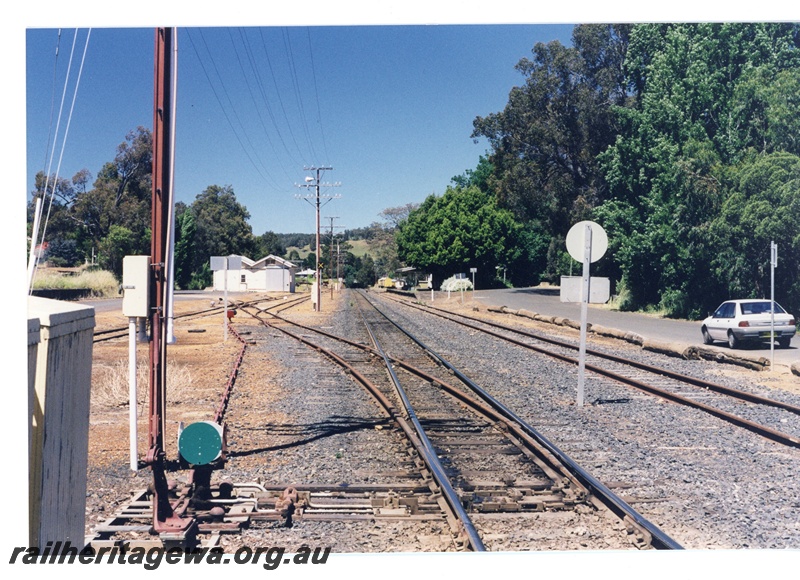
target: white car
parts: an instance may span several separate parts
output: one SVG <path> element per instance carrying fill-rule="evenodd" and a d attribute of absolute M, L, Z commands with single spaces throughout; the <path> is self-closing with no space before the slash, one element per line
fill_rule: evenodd
<path fill-rule="evenodd" d="M 709 345 L 716 341 L 726 341 L 731 348 L 735 348 L 745 341 L 767 341 L 776 340 L 782 348 L 788 348 L 791 340 L 796 332 L 796 319 L 788 313 L 776 302 L 774 313 L 774 337 L 771 333 L 772 317 L 772 300 L 748 299 L 746 300 L 732 300 L 722 303 L 713 314 L 703 321 L 701 330 L 705 344 Z"/>

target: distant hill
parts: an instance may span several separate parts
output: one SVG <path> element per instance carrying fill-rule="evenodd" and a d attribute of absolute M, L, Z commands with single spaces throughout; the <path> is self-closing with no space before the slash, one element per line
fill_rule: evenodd
<path fill-rule="evenodd" d="M 305 258 L 308 254 L 312 252 L 316 242 L 316 238 L 315 234 L 301 234 L 292 233 L 288 234 L 276 234 L 283 244 L 286 249 L 286 256 L 293 250 L 296 250 L 301 258 Z M 357 257 L 362 257 L 370 251 L 370 240 L 366 239 L 348 239 L 347 242 L 353 247 L 349 251 Z M 324 233 L 320 243 L 324 244 L 326 238 Z"/>
<path fill-rule="evenodd" d="M 284 234 L 278 233 L 276 235 L 288 252 L 290 248 L 302 248 L 307 246 L 310 248 L 314 246 L 316 236 L 315 234 L 295 233 Z"/>
<path fill-rule="evenodd" d="M 353 247 L 349 250 L 355 257 L 362 257 L 370 252 L 371 246 L 370 241 L 362 239 L 360 240 L 347 240 L 347 243 Z M 301 258 L 305 258 L 311 251 L 316 242 L 314 237 L 312 235 L 312 240 L 307 244 L 303 246 L 287 245 L 285 246 L 287 255 L 293 250 L 297 251 Z"/>

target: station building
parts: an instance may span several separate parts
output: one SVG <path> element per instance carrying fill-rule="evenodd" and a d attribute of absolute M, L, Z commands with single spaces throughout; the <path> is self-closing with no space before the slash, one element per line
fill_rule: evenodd
<path fill-rule="evenodd" d="M 255 261 L 243 256 L 230 256 L 241 258 L 241 269 L 218 270 L 213 272 L 213 287 L 215 291 L 221 291 L 225 289 L 226 277 L 227 273 L 227 290 L 235 292 L 255 291 L 264 292 L 295 292 L 295 276 L 297 269 L 296 265 L 278 256 L 270 255 Z"/>

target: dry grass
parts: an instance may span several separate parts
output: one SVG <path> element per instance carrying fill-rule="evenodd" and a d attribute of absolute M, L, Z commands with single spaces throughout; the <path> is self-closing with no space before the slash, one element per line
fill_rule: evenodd
<path fill-rule="evenodd" d="M 127 360 L 121 360 L 110 364 L 104 363 L 94 364 L 92 378 L 92 405 L 109 408 L 129 406 L 129 369 Z M 173 403 L 180 402 L 186 398 L 193 384 L 193 376 L 187 365 L 167 360 L 167 403 Z M 146 402 L 149 385 L 149 362 L 140 360 L 137 364 L 137 403 L 140 407 Z"/>
<path fill-rule="evenodd" d="M 119 283 L 111 272 L 101 270 L 89 271 L 83 271 L 76 275 L 65 275 L 59 271 L 38 270 L 32 286 L 37 289 L 74 289 L 91 288 L 93 296 L 118 296 Z"/>

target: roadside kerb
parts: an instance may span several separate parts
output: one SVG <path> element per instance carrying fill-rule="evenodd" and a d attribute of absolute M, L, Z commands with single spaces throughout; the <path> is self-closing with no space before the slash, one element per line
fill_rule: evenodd
<path fill-rule="evenodd" d="M 770 363 L 769 359 L 764 357 L 746 357 L 723 352 L 704 346 L 660 341 L 644 337 L 636 333 L 587 323 L 587 331 L 602 336 L 618 339 L 641 347 L 645 350 L 688 360 L 696 360 L 701 359 L 713 361 L 723 364 L 731 364 L 744 367 L 752 370 L 761 371 L 769 369 Z M 488 306 L 487 310 L 491 312 L 519 316 L 546 323 L 578 329 L 580 328 L 580 322 L 561 317 L 541 314 L 523 309 L 516 310 L 503 306 Z M 800 362 L 793 364 L 791 368 L 794 374 L 800 376 Z"/>

